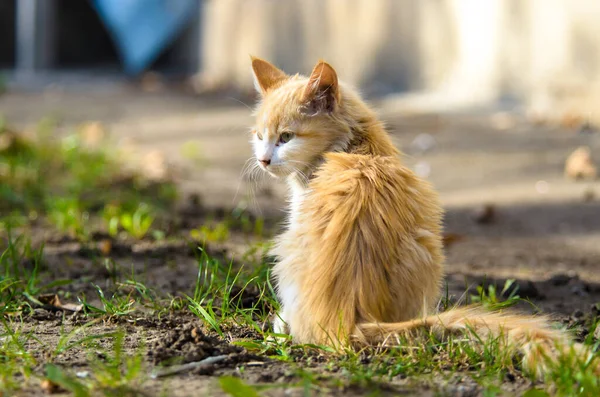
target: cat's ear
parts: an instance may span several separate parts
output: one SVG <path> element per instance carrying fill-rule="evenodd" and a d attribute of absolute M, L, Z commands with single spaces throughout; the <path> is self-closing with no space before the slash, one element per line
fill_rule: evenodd
<path fill-rule="evenodd" d="M 331 65 L 323 61 L 319 61 L 313 70 L 311 74 L 303 95 L 304 108 L 309 114 L 328 113 L 333 112 L 340 101 L 340 95 L 337 74 Z"/>
<path fill-rule="evenodd" d="M 251 56 L 253 74 L 255 87 L 260 94 L 264 95 L 277 84 L 284 80 L 288 77 L 285 73 L 267 61 Z"/>

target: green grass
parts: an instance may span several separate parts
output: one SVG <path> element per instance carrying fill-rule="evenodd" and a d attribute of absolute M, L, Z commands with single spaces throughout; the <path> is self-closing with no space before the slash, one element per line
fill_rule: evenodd
<path fill-rule="evenodd" d="M 40 280 L 39 273 L 43 258 L 43 247 L 32 249 L 31 242 L 21 235 L 14 239 L 9 231 L 7 239 L 7 247 L 0 256 L 0 315 L 8 314 L 15 315 L 28 310 L 31 304 L 40 304 L 36 297 L 42 293 L 71 283 L 71 280 L 57 279 L 44 283 Z M 24 263 L 31 263 L 31 266 L 23 266 Z"/>
<path fill-rule="evenodd" d="M 231 325 L 246 326 L 258 332 L 262 329 L 261 324 L 267 322 L 269 314 L 277 310 L 278 306 L 273 287 L 270 282 L 268 267 L 264 265 L 256 267 L 251 271 L 246 271 L 243 267 L 234 271 L 232 262 L 225 266 L 219 261 L 209 256 L 204 249 L 199 248 L 197 257 L 198 273 L 193 296 L 187 296 L 189 310 L 205 321 L 209 327 L 223 338 L 222 324 Z M 242 297 L 247 290 L 257 297 L 250 307 L 242 307 Z"/>
<path fill-rule="evenodd" d="M 10 392 L 17 390 L 21 387 L 22 379 L 29 379 L 33 373 L 33 369 L 36 365 L 37 361 L 26 347 L 26 343 L 34 337 L 30 334 L 25 334 L 17 330 L 13 329 L 13 325 L 9 321 L 2 317 L 2 327 L 0 330 L 0 390 Z"/>
<path fill-rule="evenodd" d="M 83 240 L 88 239 L 94 217 L 116 213 L 119 223 L 105 226 L 112 234 L 122 230 L 135 238 L 142 238 L 147 234 L 155 219 L 170 209 L 176 197 L 176 189 L 172 183 L 152 183 L 133 173 L 124 173 L 122 160 L 106 141 L 91 149 L 86 143 L 81 131 L 73 131 L 65 136 L 58 136 L 56 120 L 47 119 L 40 122 L 33 137 L 12 131 L 4 122 L 0 122 L 0 230 L 12 227 L 22 227 L 40 220 L 49 223 L 61 232 Z M 113 218 L 107 216 L 109 224 Z"/>
<path fill-rule="evenodd" d="M 508 279 L 505 283 L 501 291 L 498 292 L 495 285 L 491 284 L 487 286 L 487 290 L 483 285 L 477 286 L 477 295 L 471 295 L 471 301 L 475 303 L 480 303 L 489 310 L 495 310 L 504 309 L 513 306 L 521 301 L 519 295 L 517 295 L 518 287 L 515 283 L 515 280 Z"/>
<path fill-rule="evenodd" d="M 197 249 L 198 276 L 194 284 L 194 293 L 186 298 L 187 304 L 172 297 L 163 297 L 136 279 L 135 275 L 113 282 L 114 292 L 109 294 L 96 285 L 96 290 L 101 306 L 92 306 L 82 298 L 90 323 L 67 333 L 62 333 L 55 346 L 47 348 L 51 353 L 45 365 L 45 374 L 35 373 L 40 364 L 26 347 L 36 336 L 14 330 L 21 318 L 15 312 L 23 313 L 32 302 L 27 298 L 47 289 L 47 285 L 39 282 L 38 265 L 43 259 L 43 249 L 34 250 L 24 238 L 10 238 L 9 245 L 2 254 L 4 327 L 0 357 L 5 365 L 0 372 L 2 390 L 19 389 L 19 382 L 13 382 L 15 372 L 24 378 L 44 377 L 77 395 L 100 393 L 104 395 L 134 395 L 144 382 L 144 361 L 142 353 L 132 356 L 124 355 L 122 334 L 114 333 L 107 335 L 91 335 L 87 332 L 97 321 L 112 317 L 133 315 L 141 306 L 157 310 L 174 305 L 179 310 L 189 310 L 205 323 L 207 327 L 224 339 L 233 326 L 250 330 L 254 338 L 234 342 L 251 352 L 286 363 L 297 380 L 291 384 L 263 386 L 242 385 L 236 380 L 226 378 L 220 382 L 225 391 L 250 388 L 259 394 L 271 387 L 300 388 L 311 394 L 354 387 L 363 390 L 384 390 L 387 383 L 399 378 L 419 379 L 427 383 L 434 383 L 458 373 L 466 374 L 484 387 L 486 395 L 497 395 L 506 373 L 520 373 L 520 364 L 505 345 L 503 337 L 474 343 L 475 335 L 439 337 L 426 332 L 411 338 L 400 338 L 398 347 L 364 349 L 357 352 L 349 350 L 340 353 L 326 346 L 296 345 L 283 335 L 275 335 L 264 326 L 278 307 L 266 264 L 253 269 L 235 268 L 232 262 L 222 262 L 208 255 L 207 250 Z M 537 396 L 552 390 L 553 395 L 597 395 L 600 391 L 600 385 L 588 362 L 576 358 L 574 354 L 566 354 L 550 371 L 544 384 L 535 384 Z M 81 348 L 93 355 L 102 350 L 103 360 L 89 359 L 90 378 L 79 379 L 68 369 L 54 363 L 55 358 L 74 348 Z M 506 287 L 499 293 L 489 287 L 479 289 L 480 300 L 504 308 L 506 300 L 516 304 L 516 291 Z M 31 271 L 14 266 L 25 258 L 32 261 Z M 111 347 L 100 348 L 96 341 L 108 337 L 113 341 Z M 250 304 L 242 304 L 245 291 L 257 298 Z M 55 284 L 48 289 L 60 288 L 61 284 Z"/>
<path fill-rule="evenodd" d="M 105 338 L 109 337 L 112 343 L 109 348 L 103 349 L 94 344 L 94 352 L 88 352 L 90 367 L 90 375 L 82 378 L 75 377 L 70 371 L 52 363 L 46 363 L 45 368 L 45 378 L 76 396 L 102 395 L 107 396 L 134 396 L 141 395 L 141 387 L 147 377 L 143 357 L 143 346 L 133 355 L 127 354 L 124 349 L 124 331 L 118 331 L 108 335 L 101 335 Z"/>

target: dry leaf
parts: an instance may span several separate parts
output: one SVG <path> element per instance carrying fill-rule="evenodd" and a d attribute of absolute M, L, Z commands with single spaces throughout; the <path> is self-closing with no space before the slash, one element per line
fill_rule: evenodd
<path fill-rule="evenodd" d="M 111 240 L 107 239 L 104 239 L 100 241 L 98 246 L 100 251 L 103 254 L 101 255 L 107 256 L 111 253 L 112 249 L 112 244 Z"/>
<path fill-rule="evenodd" d="M 40 302 L 45 305 L 48 305 L 56 307 L 61 307 L 61 303 L 59 298 L 58 295 L 54 294 L 46 294 L 38 296 L 39 303 Z"/>
<path fill-rule="evenodd" d="M 585 121 L 581 114 L 576 113 L 572 111 L 566 111 L 562 116 L 560 120 L 560 125 L 565 128 L 570 129 L 574 129 L 576 128 L 585 122 Z"/>
<path fill-rule="evenodd" d="M 565 163 L 565 176 L 569 178 L 577 180 L 582 179 L 595 179 L 597 175 L 597 168 L 593 162 L 591 154 L 591 149 L 587 146 L 583 146 L 578 148 L 570 154 Z"/>
<path fill-rule="evenodd" d="M 464 239 L 465 237 L 462 235 L 454 233 L 447 233 L 443 235 L 443 244 L 446 248 L 447 247 L 455 243 Z"/>
<path fill-rule="evenodd" d="M 67 311 L 74 312 L 78 312 L 82 310 L 83 306 L 82 304 L 62 303 L 59 298 L 57 294 L 46 294 L 38 296 L 37 300 L 43 305 L 52 308 Z"/>
<path fill-rule="evenodd" d="M 48 379 L 44 379 L 43 381 L 42 379 L 41 386 L 42 390 L 48 394 L 54 394 L 60 392 L 61 390 L 60 386 L 57 384 Z"/>

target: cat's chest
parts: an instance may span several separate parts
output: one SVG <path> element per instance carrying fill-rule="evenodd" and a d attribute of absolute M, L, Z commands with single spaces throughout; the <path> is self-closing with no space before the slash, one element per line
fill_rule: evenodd
<path fill-rule="evenodd" d="M 291 190 L 291 195 L 289 203 L 289 225 L 291 230 L 295 229 L 299 225 L 302 220 L 300 216 L 302 206 L 305 200 L 307 189 L 299 184 L 293 183 L 290 184 Z"/>

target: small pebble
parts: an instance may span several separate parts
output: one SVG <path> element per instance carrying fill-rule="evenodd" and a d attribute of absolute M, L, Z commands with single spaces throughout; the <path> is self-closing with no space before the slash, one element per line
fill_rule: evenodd
<path fill-rule="evenodd" d="M 482 224 L 488 224 L 493 223 L 496 219 L 496 210 L 494 205 L 490 204 L 485 204 L 475 210 L 473 214 L 473 218 L 477 223 Z"/>

